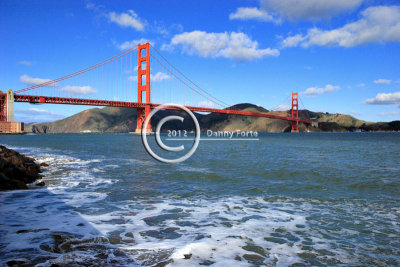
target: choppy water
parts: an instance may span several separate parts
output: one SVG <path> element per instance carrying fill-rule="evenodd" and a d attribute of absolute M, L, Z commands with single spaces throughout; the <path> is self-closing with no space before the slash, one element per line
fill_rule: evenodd
<path fill-rule="evenodd" d="M 368 133 L 314 134 L 263 134 L 258 141 L 202 141 L 195 155 L 184 163 L 173 165 L 156 162 L 145 152 L 139 137 L 126 134 L 77 134 L 0 136 L 0 143 L 50 164 L 44 174 L 47 188 L 0 193 L 0 264 L 12 260 L 45 266 L 53 264 L 86 263 L 101 265 L 156 265 L 183 266 L 210 265 L 216 266 L 287 265 L 400 265 L 400 133 Z"/>

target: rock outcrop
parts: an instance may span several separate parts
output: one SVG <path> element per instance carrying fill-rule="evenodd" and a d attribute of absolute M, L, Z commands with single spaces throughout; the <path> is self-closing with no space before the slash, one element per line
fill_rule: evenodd
<path fill-rule="evenodd" d="M 34 159 L 21 154 L 15 151 L 0 145 L 0 191 L 8 190 L 21 189 L 28 189 L 27 184 L 33 183 L 37 180 L 42 178 L 40 166 L 35 163 Z M 38 185 L 44 186 L 44 182 L 41 182 Z"/>

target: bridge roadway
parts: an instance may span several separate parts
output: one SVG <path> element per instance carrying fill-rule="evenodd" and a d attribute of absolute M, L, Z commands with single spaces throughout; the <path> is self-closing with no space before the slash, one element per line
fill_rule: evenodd
<path fill-rule="evenodd" d="M 31 95 L 21 95 L 17 94 L 19 95 L 14 95 L 14 102 L 22 102 L 34 104 L 39 104 L 43 103 L 54 104 L 80 105 L 101 106 L 121 107 L 134 108 L 144 108 L 149 104 L 136 102 L 114 101 L 105 100 L 85 99 L 76 98 L 56 97 L 41 96 Z M 230 109 L 221 109 L 198 107 L 184 106 L 193 111 L 202 112 L 207 112 L 225 114 L 229 114 L 246 116 L 261 117 L 284 120 L 289 121 L 296 121 L 293 118 L 263 113 L 245 111 Z M 312 124 L 312 121 L 308 120 L 299 119 L 298 121 L 302 123 L 308 124 Z M 155 108 L 161 104 L 150 103 L 151 108 Z M 175 110 L 177 109 L 174 107 L 167 107 L 164 109 Z"/>

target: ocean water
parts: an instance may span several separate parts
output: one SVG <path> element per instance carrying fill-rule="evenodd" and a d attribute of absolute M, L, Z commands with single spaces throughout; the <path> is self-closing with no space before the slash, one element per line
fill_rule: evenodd
<path fill-rule="evenodd" d="M 144 149 L 140 137 L 126 134 L 57 134 L 14 136 L 0 136 L 0 143 L 51 165 L 44 171 L 46 187 L 23 191 L 0 192 L 0 266 L 12 261 L 40 266 L 78 264 L 125 266 L 147 265 L 192 266 L 204 265 L 219 266 L 278 266 L 363 265 L 400 266 L 400 133 L 311 133 L 287 134 L 261 134 L 258 141 L 201 141 L 198 150 L 189 160 L 179 164 L 160 163 L 151 158 Z"/>

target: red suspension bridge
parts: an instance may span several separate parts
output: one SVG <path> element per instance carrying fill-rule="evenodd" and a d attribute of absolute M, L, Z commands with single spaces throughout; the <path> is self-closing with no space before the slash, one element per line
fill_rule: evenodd
<path fill-rule="evenodd" d="M 232 107 L 203 89 L 186 76 L 167 60 L 161 53 L 147 42 L 128 49 L 115 56 L 89 67 L 53 80 L 37 79 L 30 79 L 31 86 L 14 92 L 8 89 L 7 94 L 0 94 L 0 123 L 13 121 L 13 102 L 23 102 L 35 104 L 41 103 L 75 105 L 105 106 L 135 108 L 137 109 L 137 132 L 141 131 L 145 119 L 152 109 L 164 103 L 179 103 L 194 111 L 260 117 L 290 121 L 292 125 L 292 132 L 299 132 L 299 123 L 312 124 L 311 120 L 299 117 L 299 98 L 298 93 L 292 93 L 291 100 L 291 115 L 283 116 L 269 113 L 253 112 L 238 110 Z M 150 124 L 145 127 L 150 131 L 152 126 Z M 175 109 L 175 107 L 166 107 L 166 109 Z M 153 64 L 150 69 L 150 60 Z"/>

